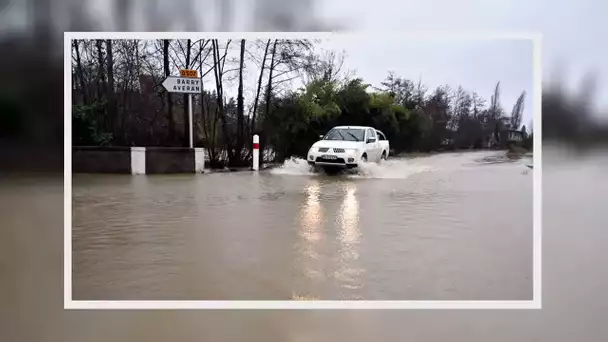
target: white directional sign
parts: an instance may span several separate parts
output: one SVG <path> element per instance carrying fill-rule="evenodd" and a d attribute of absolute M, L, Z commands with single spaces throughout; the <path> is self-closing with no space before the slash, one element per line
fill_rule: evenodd
<path fill-rule="evenodd" d="M 198 77 L 198 73 L 196 70 L 182 69 L 180 72 L 181 77 L 175 76 L 169 76 L 162 82 L 162 86 L 169 92 L 174 93 L 179 93 L 188 94 L 188 109 L 189 131 L 189 142 L 190 148 L 193 148 L 193 124 L 192 101 L 192 94 L 201 94 L 202 85 L 201 81 Z"/>
<path fill-rule="evenodd" d="M 173 76 L 169 76 L 163 81 L 162 86 L 169 92 L 177 93 L 194 94 L 201 94 L 201 80 L 197 78 L 183 77 Z"/>

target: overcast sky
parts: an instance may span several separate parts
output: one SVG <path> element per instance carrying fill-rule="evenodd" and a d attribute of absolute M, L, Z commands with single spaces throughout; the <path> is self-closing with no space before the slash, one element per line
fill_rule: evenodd
<path fill-rule="evenodd" d="M 568 89 L 576 92 L 583 76 L 590 73 L 596 75 L 597 85 L 595 108 L 608 111 L 608 46 L 606 38 L 608 34 L 608 24 L 606 14 L 608 10 L 608 2 L 597 0 L 580 0 L 576 1 L 558 0 L 454 0 L 399 1 L 393 0 L 325 0 L 319 1 L 316 8 L 326 21 L 341 23 L 349 30 L 374 31 L 454 31 L 458 30 L 479 31 L 537 31 L 543 35 L 542 49 L 543 81 L 550 81 L 558 77 L 569 85 Z M 558 70 L 562 75 L 555 75 Z"/>
<path fill-rule="evenodd" d="M 346 52 L 344 68 L 353 70 L 367 82 L 379 87 L 390 71 L 394 71 L 397 75 L 417 82 L 419 78 L 431 91 L 438 86 L 448 84 L 454 89 L 460 85 L 466 90 L 476 92 L 489 102 L 497 82 L 501 81 L 501 105 L 509 115 L 513 105 L 523 90 L 527 93 L 522 124 L 528 125 L 533 117 L 533 66 L 532 53 L 533 45 L 531 40 L 442 40 L 438 39 L 428 40 L 392 38 L 383 38 L 380 34 L 375 40 L 366 35 L 361 38 L 349 35 L 345 37 L 337 37 L 322 44 L 324 48 Z"/>

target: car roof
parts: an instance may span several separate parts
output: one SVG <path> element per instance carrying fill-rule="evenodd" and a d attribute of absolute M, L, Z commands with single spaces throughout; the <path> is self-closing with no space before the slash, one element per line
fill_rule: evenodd
<path fill-rule="evenodd" d="M 372 127 L 364 126 L 337 126 L 333 128 L 337 129 L 339 128 L 346 129 L 369 129 L 367 128 L 373 129 Z"/>
<path fill-rule="evenodd" d="M 379 130 L 369 126 L 337 126 L 333 128 L 335 129 L 339 129 L 337 128 L 346 129 L 372 129 L 376 131 L 377 132 L 384 134 L 383 132 Z"/>

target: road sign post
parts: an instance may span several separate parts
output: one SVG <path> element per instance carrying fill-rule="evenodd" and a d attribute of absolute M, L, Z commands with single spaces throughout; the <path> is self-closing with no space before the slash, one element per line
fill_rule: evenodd
<path fill-rule="evenodd" d="M 259 135 L 255 134 L 253 137 L 253 151 L 252 158 L 253 156 L 252 163 L 252 168 L 255 172 L 259 170 Z"/>
<path fill-rule="evenodd" d="M 179 71 L 181 76 L 168 76 L 162 83 L 162 85 L 168 92 L 188 94 L 188 109 L 189 131 L 189 142 L 190 148 L 193 148 L 193 125 L 192 102 L 192 94 L 201 94 L 202 84 L 202 80 L 198 76 L 198 71 L 196 70 L 183 69 Z"/>
<path fill-rule="evenodd" d="M 188 94 L 188 102 L 189 110 L 188 108 L 189 122 L 189 142 L 190 148 L 193 148 L 193 126 L 192 99 L 192 94 Z"/>

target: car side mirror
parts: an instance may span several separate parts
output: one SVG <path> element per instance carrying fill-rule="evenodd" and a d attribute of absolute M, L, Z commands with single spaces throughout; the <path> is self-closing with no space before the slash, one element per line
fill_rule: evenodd
<path fill-rule="evenodd" d="M 324 135 L 319 135 L 319 139 L 323 139 L 324 137 Z"/>
<path fill-rule="evenodd" d="M 366 143 L 372 143 L 376 142 L 376 139 L 374 138 L 368 138 Z"/>

